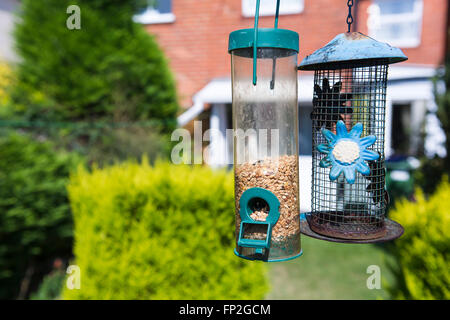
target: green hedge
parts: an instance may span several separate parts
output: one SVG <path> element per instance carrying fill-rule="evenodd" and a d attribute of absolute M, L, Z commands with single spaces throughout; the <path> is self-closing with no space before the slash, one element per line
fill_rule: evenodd
<path fill-rule="evenodd" d="M 68 188 L 75 222 L 75 262 L 81 269 L 81 290 L 65 290 L 63 298 L 70 299 L 262 299 L 268 290 L 264 264 L 242 260 L 234 256 L 234 196 L 232 174 L 221 171 L 215 171 L 202 167 L 178 166 L 160 163 L 152 167 L 144 159 L 143 164 L 127 163 L 89 173 L 82 169 L 72 177 Z"/>
<path fill-rule="evenodd" d="M 391 217 L 403 225 L 406 233 L 399 239 L 395 241 L 394 253 L 399 267 L 394 269 L 397 279 L 397 284 L 389 289 L 394 299 L 450 299 L 450 216 L 449 212 L 450 196 L 450 184 L 446 178 L 428 200 L 420 190 L 416 191 L 417 203 L 409 202 L 405 200 L 398 203 L 395 210 L 390 213 Z"/>
<path fill-rule="evenodd" d="M 0 299 L 17 299 L 22 280 L 26 278 L 30 286 L 22 288 L 21 297 L 26 297 L 33 286 L 37 284 L 42 278 L 42 273 L 48 272 L 48 266 L 55 257 L 70 258 L 72 245 L 72 222 L 66 188 L 66 184 L 69 179 L 69 169 L 76 168 L 79 157 L 69 153 L 55 152 L 53 145 L 47 142 L 38 142 L 24 135 L 8 133 L 0 136 Z"/>

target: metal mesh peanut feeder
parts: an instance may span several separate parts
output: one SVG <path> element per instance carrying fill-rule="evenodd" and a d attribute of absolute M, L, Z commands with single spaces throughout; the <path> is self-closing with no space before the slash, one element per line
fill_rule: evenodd
<path fill-rule="evenodd" d="M 384 150 L 385 128 L 385 111 L 388 65 L 408 59 L 399 49 L 377 41 L 357 32 L 347 32 L 339 35 L 324 47 L 302 60 L 299 70 L 314 70 L 314 91 L 312 119 L 312 137 L 313 141 L 312 164 L 312 195 L 311 212 L 306 215 L 310 235 L 333 241 L 367 242 L 392 239 L 401 235 L 403 231 L 401 226 L 386 218 L 386 210 L 389 199 L 385 186 L 385 159 Z"/>

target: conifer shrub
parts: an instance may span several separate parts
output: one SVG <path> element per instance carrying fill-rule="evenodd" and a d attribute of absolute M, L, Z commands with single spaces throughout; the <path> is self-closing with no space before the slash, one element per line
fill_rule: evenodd
<path fill-rule="evenodd" d="M 47 120 L 85 120 L 94 121 L 104 118 L 115 121 L 134 121 L 151 119 L 160 121 L 159 130 L 168 134 L 176 125 L 177 101 L 174 81 L 165 58 L 153 37 L 140 26 L 132 21 L 132 17 L 146 1 L 136 0 L 23 0 L 15 32 L 17 51 L 21 59 L 18 69 L 18 82 L 12 95 L 17 114 L 30 120 L 42 119 Z M 65 25 L 71 13 L 67 13 L 67 8 L 71 5 L 78 5 L 80 9 L 80 29 L 71 30 Z M 30 92 L 38 92 L 46 97 L 45 104 L 31 104 Z"/>

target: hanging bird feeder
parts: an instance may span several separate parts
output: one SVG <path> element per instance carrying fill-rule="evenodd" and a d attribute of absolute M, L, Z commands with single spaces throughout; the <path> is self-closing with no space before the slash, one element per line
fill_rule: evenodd
<path fill-rule="evenodd" d="M 299 49 L 299 37 L 296 32 L 278 28 L 278 16 L 280 0 L 276 2 L 275 28 L 258 28 L 259 0 L 257 0 L 254 28 L 234 31 L 229 35 L 229 52 L 231 56 L 233 125 L 234 131 L 235 196 L 236 204 L 236 246 L 235 253 L 242 258 L 267 261 L 281 261 L 301 256 L 299 207 L 298 152 L 297 56 Z"/>
<path fill-rule="evenodd" d="M 386 89 L 387 83 L 388 65 L 408 59 L 401 50 L 379 42 L 358 32 L 350 32 L 352 0 L 349 3 L 348 32 L 338 35 L 324 47 L 307 56 L 301 63 L 299 69 L 314 71 L 314 91 L 312 119 L 312 136 L 313 142 L 312 165 L 312 211 L 306 214 L 307 223 L 302 222 L 302 232 L 314 237 L 332 241 L 345 242 L 365 242 L 384 241 L 400 237 L 404 230 L 400 225 L 386 218 L 386 211 L 389 199 L 385 186 L 385 157 L 384 153 Z"/>

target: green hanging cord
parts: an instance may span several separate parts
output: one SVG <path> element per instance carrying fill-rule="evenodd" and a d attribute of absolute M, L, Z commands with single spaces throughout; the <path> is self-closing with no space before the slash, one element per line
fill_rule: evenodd
<path fill-rule="evenodd" d="M 256 3 L 255 21 L 254 28 L 254 32 L 253 53 L 253 85 L 256 85 L 257 81 L 257 46 L 258 26 L 259 16 L 260 0 L 257 0 Z M 275 20 L 274 29 L 278 28 L 278 22 L 279 12 L 280 0 L 277 0 L 277 2 Z M 275 73 L 276 61 L 274 57 L 273 62 L 272 80 L 270 86 L 272 90 L 274 87 L 274 77 Z"/>
<path fill-rule="evenodd" d="M 270 89 L 272 90 L 274 89 L 275 81 L 276 60 L 276 59 L 274 56 L 273 60 L 272 73 L 272 78 L 270 84 Z M 279 8 L 280 4 L 280 0 L 277 0 L 276 12 L 275 17 L 275 21 L 274 28 L 277 29 L 278 27 Z"/>
<path fill-rule="evenodd" d="M 275 21 L 274 28 L 278 28 L 278 20 L 279 14 L 280 0 L 277 0 L 277 5 L 276 10 Z"/>
<path fill-rule="evenodd" d="M 253 85 L 255 86 L 257 82 L 257 42 L 258 30 L 259 10 L 260 4 L 260 0 L 257 0 L 256 5 L 255 19 L 254 28 L 254 33 L 253 52 Z"/>

